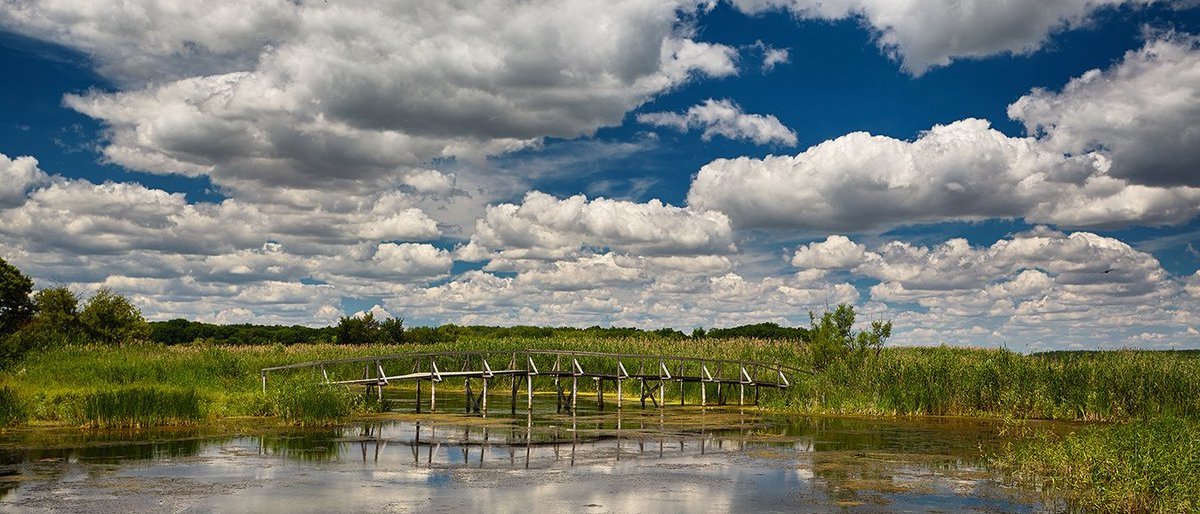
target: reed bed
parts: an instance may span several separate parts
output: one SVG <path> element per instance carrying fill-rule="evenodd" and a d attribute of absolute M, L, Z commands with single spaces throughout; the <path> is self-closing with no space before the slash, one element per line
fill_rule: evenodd
<path fill-rule="evenodd" d="M 1018 483 L 1040 487 L 1065 495 L 1072 507 L 1086 512 L 1157 513 L 1200 512 L 1200 431 L 1200 423 L 1168 417 L 1153 420 L 1129 422 L 1112 425 L 1094 425 L 1062 436 L 1045 433 L 1007 443 L 1003 451 L 993 459 L 994 465 L 1010 474 Z"/>
<path fill-rule="evenodd" d="M 812 375 L 792 377 L 794 386 L 778 394 L 763 392 L 763 406 L 781 412 L 840 414 L 909 415 L 962 415 L 1073 420 L 1106 421 L 1172 416 L 1188 419 L 1200 419 L 1200 357 L 1197 353 L 1133 351 L 1024 355 L 1008 351 L 940 347 L 885 349 L 856 367 L 840 362 Z M 437 351 L 518 351 L 535 345 L 528 340 L 516 338 L 417 345 L 337 346 L 332 344 L 255 346 L 180 345 L 69 346 L 30 355 L 0 375 L 0 384 L 11 398 L 6 404 L 23 405 L 23 419 L 79 422 L 64 406 L 83 393 L 154 388 L 165 391 L 194 391 L 203 417 L 267 415 L 303 422 L 316 421 L 298 413 L 297 398 L 311 398 L 313 406 L 303 412 L 329 412 L 333 419 L 378 408 L 361 402 L 361 393 L 339 396 L 292 392 L 299 382 L 312 381 L 311 370 L 292 372 L 298 382 L 287 382 L 289 374 L 272 375 L 268 394 L 261 393 L 260 368 L 316 360 Z M 811 358 L 798 341 L 745 339 L 717 340 L 640 337 L 623 339 L 567 338 L 537 340 L 537 348 L 632 354 L 673 355 L 775 362 L 799 368 L 811 368 Z M 350 411 L 330 407 L 335 400 L 346 403 Z M 688 395 L 698 396 L 697 386 L 689 385 Z"/>

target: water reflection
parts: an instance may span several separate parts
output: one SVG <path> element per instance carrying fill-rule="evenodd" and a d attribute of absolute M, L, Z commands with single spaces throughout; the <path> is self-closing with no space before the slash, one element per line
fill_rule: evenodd
<path fill-rule="evenodd" d="M 362 487 L 381 481 L 434 503 L 409 508 L 488 508 L 471 498 L 445 505 L 432 490 L 447 488 L 486 488 L 488 499 L 500 494 L 513 495 L 514 506 L 529 505 L 521 492 L 599 503 L 626 501 L 635 510 L 690 510 L 696 508 L 821 511 L 831 506 L 869 508 L 880 504 L 935 507 L 940 505 L 1022 511 L 1035 504 L 998 499 L 998 484 L 983 464 L 983 453 L 997 444 L 998 426 L 985 421 L 897 420 L 759 416 L 752 410 L 695 408 L 669 411 L 632 409 L 621 412 L 578 412 L 574 415 L 522 415 L 484 420 L 440 415 L 356 424 L 333 429 L 267 430 L 257 434 L 214 434 L 195 431 L 88 432 L 86 436 L 68 434 L 49 443 L 1 441 L 0 474 L 0 511 L 8 503 L 37 506 L 50 501 L 63 484 L 89 484 L 102 490 L 113 476 L 135 481 L 194 479 L 213 486 L 211 494 L 200 488 L 192 493 L 220 495 L 221 487 L 251 488 L 247 501 L 264 501 L 303 486 L 308 496 L 337 495 L 339 487 Z M 387 497 L 366 495 L 361 507 L 378 507 Z M 518 483 L 502 493 L 492 487 L 507 480 Z M 559 507 L 577 510 L 589 504 L 559 503 Z M 316 501 L 299 510 L 313 510 L 324 504 Z M 571 484 L 546 485 L 572 476 Z"/>

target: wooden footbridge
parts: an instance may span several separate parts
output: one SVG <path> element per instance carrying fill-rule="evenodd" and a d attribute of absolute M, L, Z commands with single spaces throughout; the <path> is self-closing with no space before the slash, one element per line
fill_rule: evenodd
<path fill-rule="evenodd" d="M 487 414 L 489 387 L 493 382 L 510 387 L 510 410 L 516 413 L 520 388 L 524 384 L 526 408 L 533 411 L 534 380 L 553 381 L 557 412 L 577 412 L 581 381 L 593 381 L 598 408 L 603 409 L 606 383 L 615 388 L 616 408 L 621 409 L 625 383 L 636 383 L 642 408 L 649 399 L 655 407 L 666 406 L 668 385 L 678 384 L 680 406 L 685 403 L 688 384 L 698 384 L 700 406 L 732 404 L 735 387 L 737 405 L 757 404 L 761 389 L 785 389 L 791 385 L 787 376 L 812 372 L 783 365 L 753 361 L 551 350 L 524 350 L 519 351 L 431 352 L 317 361 L 266 368 L 260 371 L 263 390 L 267 388 L 268 374 L 309 371 L 315 380 L 328 385 L 366 386 L 367 394 L 376 393 L 382 400 L 384 387 L 408 381 L 416 383 L 416 411 L 421 412 L 423 383 L 429 382 L 429 411 L 437 410 L 437 384 L 449 379 L 463 379 L 467 412 Z M 474 379 L 481 381 L 481 390 L 477 395 L 472 387 Z M 752 396 L 747 398 L 748 387 Z"/>

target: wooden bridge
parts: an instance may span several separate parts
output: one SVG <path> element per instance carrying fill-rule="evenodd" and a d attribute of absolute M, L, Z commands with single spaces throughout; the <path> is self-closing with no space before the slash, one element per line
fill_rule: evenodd
<path fill-rule="evenodd" d="M 382 399 L 384 386 L 412 380 L 416 385 L 416 411 L 421 412 L 423 383 L 429 383 L 429 411 L 437 410 L 437 384 L 449 379 L 464 379 L 467 412 L 487 414 L 489 385 L 495 380 L 510 387 L 510 409 L 515 415 L 520 387 L 524 384 L 526 408 L 532 413 L 534 379 L 553 381 L 557 412 L 575 412 L 579 401 L 580 381 L 589 379 L 593 382 L 598 408 L 604 409 L 605 384 L 611 384 L 616 391 L 616 408 L 622 408 L 623 386 L 631 381 L 637 384 L 641 406 L 645 407 L 648 399 L 658 408 L 666 405 L 668 384 L 679 383 L 679 405 L 685 404 L 687 384 L 699 384 L 700 405 L 725 405 L 732 402 L 733 390 L 736 386 L 738 406 L 747 404 L 747 388 L 752 388 L 750 400 L 757 404 L 761 388 L 784 389 L 790 386 L 788 375 L 812 372 L 784 365 L 754 361 L 552 350 L 524 350 L 516 351 L 430 352 L 316 361 L 266 368 L 260 371 L 263 390 L 267 389 L 268 373 L 309 370 L 316 380 L 329 385 L 365 386 L 369 395 L 373 390 Z M 472 387 L 472 380 L 481 381 L 481 391 L 476 395 Z"/>

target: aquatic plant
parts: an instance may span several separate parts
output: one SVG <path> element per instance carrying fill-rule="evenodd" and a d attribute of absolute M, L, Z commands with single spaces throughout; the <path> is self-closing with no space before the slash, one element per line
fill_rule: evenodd
<path fill-rule="evenodd" d="M 1135 512 L 1160 513 L 1200 512 L 1200 424 L 1175 417 L 1111 425 L 1092 425 L 1062 436 L 1043 431 L 1030 438 L 1007 443 L 1001 453 L 993 458 L 994 465 L 1007 473 L 1020 483 L 1040 486 L 1065 494 L 1072 506 L 1088 512 Z"/>

